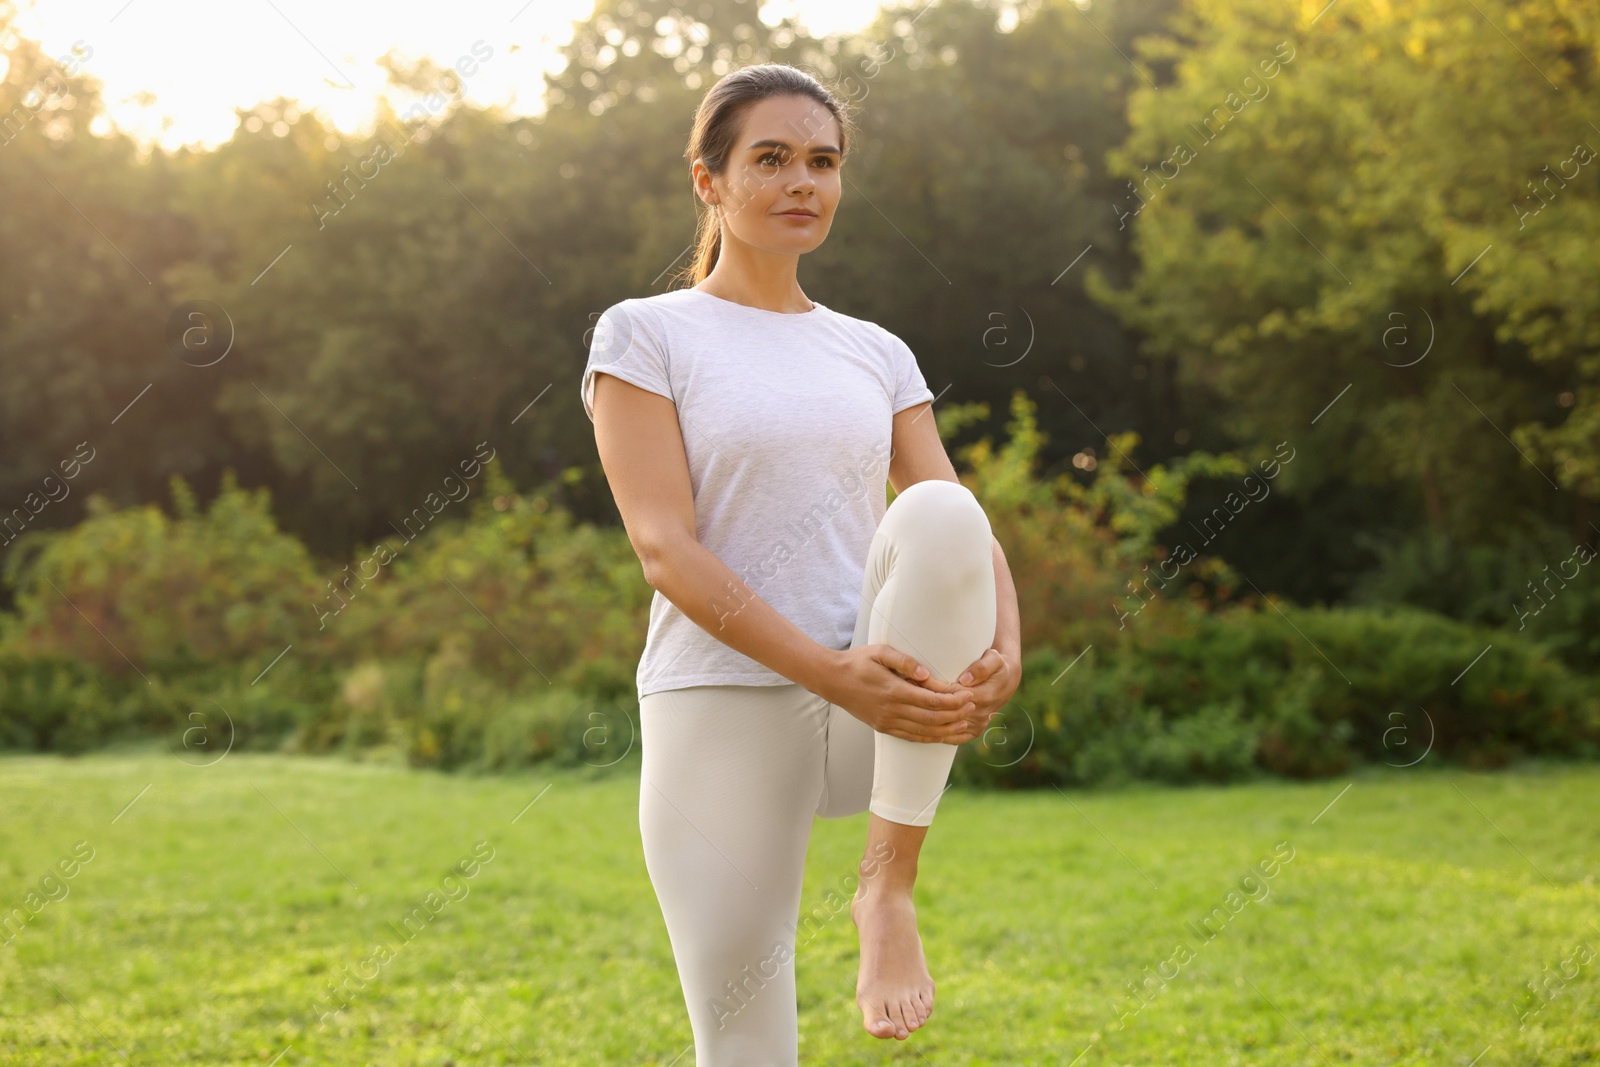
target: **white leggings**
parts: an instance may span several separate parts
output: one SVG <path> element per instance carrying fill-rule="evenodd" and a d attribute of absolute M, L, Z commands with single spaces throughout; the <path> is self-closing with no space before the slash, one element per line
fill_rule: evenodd
<path fill-rule="evenodd" d="M 646 865 L 663 913 L 691 1022 L 697 1067 L 797 1067 L 798 1027 L 794 961 L 804 864 L 813 817 L 839 818 L 869 810 L 895 823 L 930 825 L 955 756 L 956 745 L 913 742 L 880 732 L 793 682 L 774 686 L 704 685 L 647 694 L 640 702 L 642 759 L 639 822 Z M 883 643 L 915 656 L 937 680 L 951 682 L 992 645 L 997 619 L 990 522 L 976 498 L 960 483 L 927 479 L 913 484 L 891 502 L 871 542 L 852 647 Z"/>

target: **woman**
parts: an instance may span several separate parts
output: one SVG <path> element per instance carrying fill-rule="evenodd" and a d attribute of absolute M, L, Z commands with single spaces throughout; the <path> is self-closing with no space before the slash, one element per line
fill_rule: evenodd
<path fill-rule="evenodd" d="M 797 258 L 822 244 L 838 207 L 849 126 L 843 105 L 808 73 L 769 63 L 725 75 L 700 103 L 688 148 L 695 194 L 708 205 L 689 287 L 614 304 L 598 320 L 580 390 L 619 511 L 654 595 L 638 677 L 642 763 L 639 817 L 645 860 L 673 946 L 700 1067 L 797 1065 L 798 1026 L 793 963 L 804 862 L 812 819 L 872 813 L 851 916 L 861 939 L 857 1002 L 870 1035 L 903 1039 L 927 1021 L 935 994 L 918 935 L 912 893 L 920 850 L 959 744 L 978 736 L 1018 686 L 1020 623 L 1013 581 L 981 505 L 959 481 L 938 437 L 928 388 L 908 347 L 888 330 L 809 301 L 797 284 Z M 899 494 L 886 508 L 885 478 Z"/>

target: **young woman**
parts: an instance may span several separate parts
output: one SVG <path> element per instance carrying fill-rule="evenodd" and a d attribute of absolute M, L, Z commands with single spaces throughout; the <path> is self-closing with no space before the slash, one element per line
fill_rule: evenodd
<path fill-rule="evenodd" d="M 856 999 L 868 1034 L 903 1039 L 927 1021 L 935 998 L 911 903 L 918 857 L 959 744 L 980 735 L 1018 686 L 1020 626 L 1013 580 L 982 507 L 957 477 L 935 429 L 930 391 L 909 348 L 890 331 L 808 300 L 797 283 L 797 259 L 823 242 L 838 206 L 850 123 L 843 104 L 807 72 L 770 63 L 728 73 L 702 99 L 687 150 L 695 194 L 707 206 L 690 286 L 615 304 L 599 317 L 580 389 L 604 469 L 654 598 L 638 678 L 642 763 L 639 817 L 644 856 L 674 951 L 700 1067 L 791 1067 L 799 1062 L 794 960 L 804 861 L 813 819 L 872 813 L 851 911 L 862 949 Z M 898 494 L 886 507 L 885 479 Z"/>

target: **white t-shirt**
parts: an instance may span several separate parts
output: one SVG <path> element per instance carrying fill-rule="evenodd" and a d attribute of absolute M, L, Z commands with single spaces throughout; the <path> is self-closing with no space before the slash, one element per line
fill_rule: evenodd
<path fill-rule="evenodd" d="M 819 303 L 803 314 L 761 310 L 690 288 L 615 303 L 597 321 L 580 389 L 586 414 L 593 420 L 593 378 L 602 371 L 674 401 L 689 466 L 698 541 L 782 615 L 826 648 L 845 650 L 853 637 L 869 545 L 886 510 L 893 413 L 933 398 L 910 348 L 895 335 L 874 323 L 832 311 Z M 791 680 L 722 642 L 687 616 L 658 590 L 652 599 L 646 645 L 635 676 L 639 695 L 696 685 L 781 685 Z M 713 596 L 719 618 L 733 615 L 743 603 L 731 588 Z"/>

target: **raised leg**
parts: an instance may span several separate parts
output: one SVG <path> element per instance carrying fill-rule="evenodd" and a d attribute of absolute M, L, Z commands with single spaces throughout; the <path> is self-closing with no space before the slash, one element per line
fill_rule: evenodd
<path fill-rule="evenodd" d="M 890 504 L 870 545 L 852 647 L 882 642 L 912 655 L 928 667 L 934 679 L 950 683 L 991 645 L 997 625 L 991 530 L 986 514 L 969 489 L 957 483 L 929 480 L 911 485 Z M 925 827 L 931 823 L 953 762 L 956 746 L 913 742 L 878 732 L 845 710 L 829 704 L 823 793 L 815 814 L 825 818 L 847 817 L 868 810 L 887 821 Z"/>
<path fill-rule="evenodd" d="M 911 485 L 891 503 L 870 545 L 855 643 L 886 644 L 912 655 L 928 667 L 933 680 L 950 683 L 989 648 L 995 636 L 997 615 L 991 528 L 987 516 L 970 490 L 956 482 L 928 480 Z M 918 827 L 931 824 L 957 750 L 955 745 L 915 742 L 876 732 L 874 776 L 870 811 L 886 820 Z"/>
<path fill-rule="evenodd" d="M 957 746 L 914 742 L 877 732 L 837 706 L 829 705 L 823 799 L 816 814 L 830 818 L 870 810 L 869 832 L 851 915 L 860 933 L 861 963 L 856 996 L 866 1030 L 874 1036 L 904 1038 L 925 1023 L 933 1006 L 934 987 L 917 930 L 913 892 L 921 846 L 943 793 Z M 995 634 L 996 610 L 991 527 L 973 493 L 957 483 L 931 480 L 912 484 L 890 504 L 869 548 L 861 605 L 851 647 L 882 642 L 917 657 L 936 680 L 949 683 L 989 648 Z M 872 774 L 867 777 L 867 738 L 871 738 Z"/>

